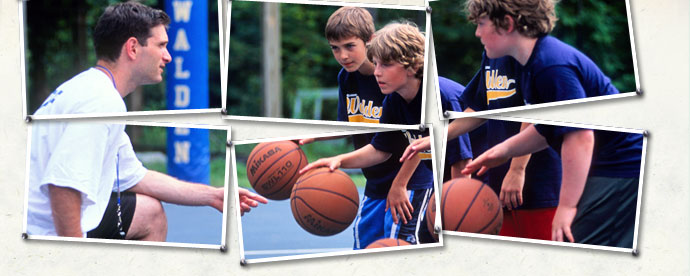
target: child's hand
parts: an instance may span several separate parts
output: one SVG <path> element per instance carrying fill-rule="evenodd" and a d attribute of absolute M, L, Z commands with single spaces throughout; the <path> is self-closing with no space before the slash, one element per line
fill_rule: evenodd
<path fill-rule="evenodd" d="M 496 167 L 508 161 L 510 158 L 507 154 L 503 144 L 500 144 L 486 151 L 477 158 L 469 163 L 460 173 L 468 175 L 473 173 L 479 169 L 477 175 L 481 176 L 482 175 L 491 168 Z"/>
<path fill-rule="evenodd" d="M 523 198 L 522 193 L 524 185 L 525 178 L 524 171 L 519 171 L 510 169 L 506 174 L 503 180 L 499 196 L 500 202 L 506 207 L 510 210 L 517 208 L 523 204 Z"/>
<path fill-rule="evenodd" d="M 575 207 L 558 206 L 556 210 L 552 224 L 552 241 L 565 241 L 564 236 L 571 242 L 575 242 L 570 228 L 577 212 L 577 208 Z"/>
<path fill-rule="evenodd" d="M 426 137 L 421 138 L 414 141 L 405 149 L 405 151 L 400 159 L 400 162 L 404 162 L 404 160 L 409 160 L 413 158 L 416 154 L 422 151 L 431 149 L 430 148 L 430 136 L 426 136 Z"/>
<path fill-rule="evenodd" d="M 399 214 L 402 219 L 403 224 L 407 224 L 408 221 L 412 219 L 413 207 L 409 201 L 407 191 L 403 185 L 403 188 L 397 187 L 394 185 L 389 190 L 386 202 L 386 211 L 390 208 L 391 210 L 393 221 L 397 225 L 399 221 L 398 216 Z"/>
<path fill-rule="evenodd" d="M 313 138 L 306 138 L 304 139 L 300 139 L 298 142 L 299 145 L 305 145 L 311 143 L 312 143 L 316 140 Z"/>
<path fill-rule="evenodd" d="M 336 156 L 337 157 L 323 158 L 309 164 L 299 171 L 299 174 L 303 174 L 312 169 L 320 167 L 327 167 L 329 168 L 331 172 L 339 168 L 341 164 L 341 159 Z"/>

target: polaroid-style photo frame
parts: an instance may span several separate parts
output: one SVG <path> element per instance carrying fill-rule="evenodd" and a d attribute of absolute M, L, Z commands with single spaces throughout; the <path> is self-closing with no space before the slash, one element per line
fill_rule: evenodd
<path fill-rule="evenodd" d="M 175 247 L 201 248 L 226 250 L 226 239 L 228 180 L 230 151 L 227 147 L 230 136 L 230 126 L 221 126 L 125 121 L 115 123 L 90 120 L 38 120 L 30 123 L 28 130 L 25 213 L 23 230 L 25 239 L 124 244 L 134 244 Z M 61 235 L 55 214 L 69 214 L 64 208 L 75 202 L 81 205 L 80 227 L 84 237 L 72 237 Z M 63 204 L 55 205 L 51 203 L 53 187 L 66 187 L 78 191 L 81 201 L 63 199 Z M 111 135 L 107 134 L 87 139 L 80 132 L 109 128 L 127 130 Z M 104 140 L 108 143 L 104 151 L 90 151 L 92 145 Z M 134 215 L 132 203 L 136 204 L 138 215 Z M 175 137 L 172 133 L 183 134 L 183 138 Z M 119 215 L 117 209 L 118 204 L 121 211 Z M 70 229 L 67 222 L 64 229 Z M 118 234 L 127 237 L 122 240 Z M 53 142 L 53 137 L 61 137 Z"/>
<path fill-rule="evenodd" d="M 65 114 L 55 115 L 35 115 L 36 111 L 43 105 L 66 97 L 58 87 L 75 76 L 96 67 L 97 60 L 94 43 L 94 30 L 100 16 L 104 13 L 106 6 L 84 3 L 66 5 L 31 2 L 25 2 L 19 6 L 19 13 L 24 23 L 20 25 L 20 41 L 23 45 L 21 53 L 21 67 L 23 71 L 22 93 L 24 101 L 23 116 L 34 119 L 51 118 L 77 118 L 127 115 L 220 113 L 225 92 L 222 84 L 225 77 L 221 73 L 224 69 L 224 43 L 221 39 L 220 1 L 166 1 L 159 4 L 154 1 L 145 1 L 141 4 L 165 11 L 169 17 L 171 22 L 167 29 L 167 51 L 170 59 L 159 58 L 163 65 L 168 62 L 161 81 L 155 80 L 153 85 L 141 85 L 124 98 L 128 112 L 93 109 L 81 110 L 67 110 Z M 105 74 L 111 75 L 116 69 L 101 70 Z"/>
<path fill-rule="evenodd" d="M 261 204 L 249 212 L 242 214 L 240 205 L 242 200 L 238 200 L 236 218 L 238 222 L 238 228 L 241 263 L 246 264 L 385 251 L 434 247 L 442 245 L 443 239 L 441 235 L 437 235 L 439 240 L 429 243 L 402 246 L 404 242 L 392 240 L 392 244 L 372 238 L 364 238 L 365 232 L 354 225 L 364 226 L 356 221 L 362 216 L 361 204 L 364 196 L 378 193 L 374 187 L 366 188 L 367 179 L 359 169 L 345 169 L 341 168 L 330 176 L 332 180 L 320 180 L 315 183 L 309 178 L 327 175 L 327 168 L 322 168 L 318 173 L 313 170 L 305 172 L 303 178 L 295 168 L 307 161 L 314 163 L 318 159 L 354 151 L 351 137 L 357 135 L 374 135 L 385 133 L 386 137 L 400 136 L 404 141 L 404 133 L 420 132 L 416 129 L 380 130 L 365 130 L 334 132 L 318 135 L 235 141 L 231 150 L 234 161 L 234 186 L 236 191 L 240 189 L 263 194 L 269 198 L 267 205 Z M 339 183 L 343 173 L 347 174 L 357 188 L 358 198 L 356 204 L 351 199 L 352 195 L 340 188 Z M 432 151 L 419 153 L 431 159 L 418 165 L 430 170 L 436 184 L 435 162 L 431 155 Z M 421 203 L 420 210 L 427 210 L 431 193 L 422 195 L 428 199 L 413 198 L 413 202 L 417 201 Z M 416 227 L 428 230 L 425 213 Z M 297 179 L 291 189 L 284 179 Z M 374 166 L 373 174 L 382 174 L 381 166 Z M 344 206 L 335 210 L 321 204 Z M 316 141 L 300 146 L 297 143 L 312 139 Z M 383 221 L 372 220 L 371 225 L 378 224 L 383 228 Z M 440 229 L 440 220 L 435 218 L 434 228 Z M 360 250 L 353 250 L 353 245 L 361 248 L 372 247 Z M 325 201 L 318 202 L 314 199 L 321 198 Z M 304 191 L 319 193 L 310 195 Z M 364 191 L 371 188 L 373 193 Z M 353 231 L 358 231 L 359 235 L 354 235 Z M 366 240 L 374 240 L 365 245 Z M 360 237 L 354 241 L 353 236 Z M 400 162 L 397 158 L 392 162 Z M 286 199 L 270 199 L 274 197 Z M 384 244 L 390 247 L 380 247 Z M 301 150 L 302 157 L 298 157 Z M 438 208 L 436 202 L 434 210 Z M 354 209 L 354 205 L 361 206 Z"/>
<path fill-rule="evenodd" d="M 333 124 L 363 126 L 371 126 L 378 121 L 381 111 L 379 104 L 357 98 L 357 94 L 339 90 L 338 77 L 343 67 L 335 58 L 324 32 L 329 16 L 340 7 L 353 6 L 365 8 L 372 16 L 377 30 L 394 21 L 413 22 L 424 35 L 424 74 L 420 85 L 422 93 L 422 109 L 420 122 L 424 124 L 424 112 L 427 77 L 428 28 L 430 19 L 426 6 L 410 6 L 321 1 L 274 1 L 250 0 L 246 1 L 232 1 L 227 17 L 229 29 L 226 35 L 230 40 L 226 43 L 228 50 L 228 96 L 223 107 L 228 119 L 279 122 L 294 122 L 310 124 Z M 351 108 L 351 114 L 344 113 L 345 121 L 338 121 L 338 105 L 346 111 Z M 400 128 L 377 123 L 377 127 Z M 378 89 L 376 82 L 372 79 L 369 84 Z M 362 92 L 350 87 L 343 90 Z M 347 93 L 353 97 L 347 99 Z"/>
<path fill-rule="evenodd" d="M 554 29 L 543 39 L 539 39 L 529 59 L 524 65 L 511 56 L 489 59 L 484 55 L 486 51 L 480 38 L 475 36 L 477 25 L 468 21 L 464 8 L 465 0 L 445 0 L 429 2 L 434 11 L 431 19 L 434 32 L 432 40 L 437 74 L 436 93 L 439 98 L 439 116 L 444 119 L 494 114 L 504 112 L 635 96 L 642 93 L 639 77 L 629 1 L 623 1 L 596 6 L 592 3 L 558 2 L 555 7 L 557 20 Z M 540 80 L 553 78 L 538 66 L 549 63 L 553 56 L 562 56 L 553 52 L 555 45 L 560 45 L 558 53 L 568 52 L 567 64 L 562 71 L 573 70 L 581 77 L 582 86 L 598 83 L 601 88 L 584 87 L 577 93 L 556 96 L 534 93 L 534 87 L 541 84 Z M 456 108 L 441 105 L 440 98 L 454 99 L 465 93 L 474 93 L 465 97 L 472 102 Z M 468 86 L 473 78 L 477 80 L 476 85 L 465 89 L 455 89 L 456 85 Z M 547 87 L 542 84 L 540 89 L 558 91 L 564 89 Z M 576 51 L 585 55 L 575 62 Z M 475 113 L 461 112 L 472 106 Z M 603 76 L 598 75 L 597 70 L 602 72 Z M 577 64 L 590 64 L 585 66 Z"/>
<path fill-rule="evenodd" d="M 444 201 L 441 205 L 444 234 L 471 237 L 633 253 L 637 251 L 640 210 L 647 144 L 647 132 L 642 130 L 497 116 L 483 116 L 486 120 L 480 128 L 474 129 L 479 133 L 471 133 L 474 161 L 465 166 L 464 174 L 472 173 L 471 180 L 452 179 L 444 183 L 443 194 Z M 552 222 L 556 220 L 556 213 L 564 183 L 579 183 L 563 179 L 566 175 L 573 176 L 579 162 L 570 162 L 568 167 L 562 166 L 561 159 L 564 154 L 575 160 L 564 148 L 579 147 L 578 153 L 589 150 L 593 153 L 585 172 L 586 181 L 579 197 L 572 196 L 579 189 L 571 184 L 566 188 L 577 205 L 573 221 L 569 227 L 576 242 L 569 242 L 567 234 L 562 235 L 564 241 L 553 241 Z M 502 156 L 500 152 L 509 152 L 517 156 L 482 173 L 484 162 L 490 156 Z M 573 140 L 575 144 L 563 142 L 565 135 L 585 133 L 586 138 L 589 131 L 591 139 Z M 517 190 L 516 180 L 522 171 L 523 185 Z M 488 231 L 485 225 L 497 226 L 494 232 Z M 497 204 L 502 212 L 497 216 L 495 211 Z M 473 117 L 455 119 L 460 120 L 479 119 Z M 531 151 L 525 149 L 535 145 L 535 149 Z M 449 156 L 445 155 L 444 162 L 448 162 Z M 530 151 L 532 155 L 521 155 Z M 464 195 L 458 192 L 468 190 Z M 475 198 L 469 204 L 469 197 Z M 489 151 L 494 154 L 482 154 Z"/>

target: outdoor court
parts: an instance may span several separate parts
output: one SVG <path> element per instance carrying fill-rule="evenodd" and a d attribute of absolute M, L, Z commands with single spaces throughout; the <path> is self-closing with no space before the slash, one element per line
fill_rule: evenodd
<path fill-rule="evenodd" d="M 183 206 L 162 202 L 164 207 L 168 222 L 167 242 L 204 244 L 219 245 L 220 248 L 222 231 L 222 213 L 211 207 L 205 206 Z"/>
<path fill-rule="evenodd" d="M 352 250 L 354 239 L 352 225 L 348 226 L 344 231 L 334 236 L 322 237 L 311 234 L 301 228 L 293 217 L 290 205 L 290 199 L 278 201 L 270 200 L 268 204 L 261 205 L 243 216 L 241 222 L 245 254 L 245 259 L 252 259 L 317 253 Z M 360 199 L 364 192 L 364 188 L 358 188 Z"/>

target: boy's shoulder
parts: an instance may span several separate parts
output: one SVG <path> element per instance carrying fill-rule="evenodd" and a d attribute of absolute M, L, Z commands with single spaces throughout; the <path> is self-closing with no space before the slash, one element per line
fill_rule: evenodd
<path fill-rule="evenodd" d="M 530 68 L 536 72 L 554 66 L 573 66 L 577 67 L 588 66 L 596 66 L 592 60 L 583 53 L 574 47 L 552 36 L 548 35 L 539 38 L 535 46 L 533 54 L 533 59 L 529 61 L 526 67 Z"/>

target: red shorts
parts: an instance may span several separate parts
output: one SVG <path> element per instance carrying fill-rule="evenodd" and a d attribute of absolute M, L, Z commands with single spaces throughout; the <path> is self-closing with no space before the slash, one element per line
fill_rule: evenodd
<path fill-rule="evenodd" d="M 504 236 L 536 239 L 551 240 L 552 221 L 556 211 L 556 207 L 546 208 L 522 210 L 514 210 L 510 211 L 504 208 L 503 219 L 503 223 L 499 235 Z"/>

